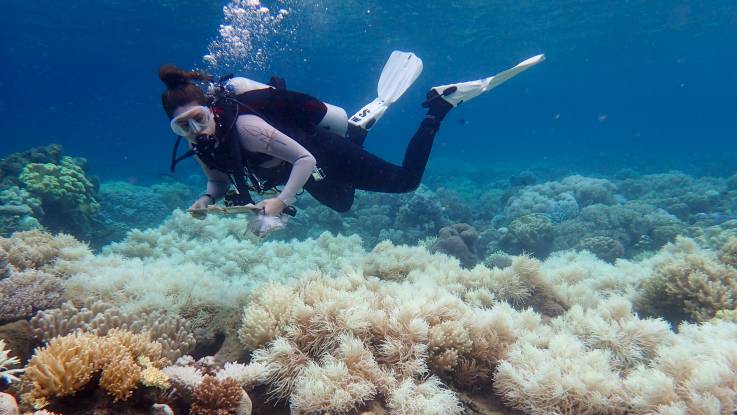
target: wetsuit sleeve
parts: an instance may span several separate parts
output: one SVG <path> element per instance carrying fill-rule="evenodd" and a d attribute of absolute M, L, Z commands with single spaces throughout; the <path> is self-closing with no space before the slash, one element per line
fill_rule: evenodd
<path fill-rule="evenodd" d="M 222 172 L 208 168 L 196 155 L 195 158 L 208 179 L 206 191 L 205 193 L 210 194 L 216 201 L 225 195 L 230 186 L 230 182 L 228 176 Z"/>
<path fill-rule="evenodd" d="M 297 192 L 304 186 L 312 173 L 316 164 L 314 156 L 296 141 L 276 129 L 259 117 L 254 115 L 241 115 L 237 122 L 242 147 L 251 152 L 263 153 L 282 160 L 292 164 L 290 175 L 282 191 L 277 197 L 287 205 L 291 205 L 295 201 Z"/>

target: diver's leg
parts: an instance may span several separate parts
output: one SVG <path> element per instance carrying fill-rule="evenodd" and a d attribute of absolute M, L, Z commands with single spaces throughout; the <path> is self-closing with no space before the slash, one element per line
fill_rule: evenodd
<path fill-rule="evenodd" d="M 350 123 L 348 124 L 347 135 L 348 139 L 359 146 L 363 146 L 365 140 L 368 133 L 368 130 L 356 125 Z"/>
<path fill-rule="evenodd" d="M 354 201 L 355 192 L 355 188 L 349 185 L 331 180 L 327 178 L 319 181 L 309 180 L 304 187 L 306 191 L 322 204 L 338 212 L 347 212 L 351 207 Z"/>
<path fill-rule="evenodd" d="M 408 145 L 402 165 L 398 166 L 384 160 L 350 141 L 334 136 L 321 138 L 322 143 L 320 152 L 315 155 L 319 166 L 324 169 L 328 178 L 351 185 L 357 189 L 372 191 L 392 193 L 401 193 L 411 191 L 418 187 L 425 170 L 436 134 L 443 118 L 453 106 L 443 99 L 428 99 L 428 112 Z"/>

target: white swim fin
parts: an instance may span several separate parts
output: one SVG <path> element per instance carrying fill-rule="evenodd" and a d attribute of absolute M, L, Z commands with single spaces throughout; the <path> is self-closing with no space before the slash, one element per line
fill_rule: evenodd
<path fill-rule="evenodd" d="M 478 80 L 434 87 L 431 89 L 454 107 L 477 96 L 482 94 L 499 85 L 522 72 L 539 63 L 545 59 L 544 55 L 540 54 L 525 60 L 514 67 L 487 78 Z"/>
<path fill-rule="evenodd" d="M 377 93 L 378 97 L 373 101 L 365 106 L 349 119 L 349 123 L 367 130 L 373 126 L 381 117 L 390 105 L 397 101 L 421 74 L 423 67 L 422 60 L 414 54 L 410 52 L 393 51 L 386 63 L 380 77 L 377 89 Z"/>

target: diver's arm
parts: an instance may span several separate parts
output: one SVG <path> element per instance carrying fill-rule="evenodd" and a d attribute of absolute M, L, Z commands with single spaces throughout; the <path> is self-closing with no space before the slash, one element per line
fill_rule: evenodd
<path fill-rule="evenodd" d="M 228 176 L 222 172 L 208 168 L 197 156 L 195 158 L 208 179 L 206 191 L 200 198 L 205 197 L 208 195 L 212 197 L 213 200 L 207 204 L 212 204 L 225 195 L 230 186 L 230 182 Z"/>
<path fill-rule="evenodd" d="M 297 142 L 273 127 L 256 115 L 243 115 L 238 118 L 237 123 L 242 147 L 249 151 L 267 154 L 271 156 L 288 162 L 292 164 L 290 175 L 283 189 L 277 198 L 287 205 L 291 205 L 295 201 L 297 192 L 305 185 L 314 170 L 316 163 L 314 156 Z"/>

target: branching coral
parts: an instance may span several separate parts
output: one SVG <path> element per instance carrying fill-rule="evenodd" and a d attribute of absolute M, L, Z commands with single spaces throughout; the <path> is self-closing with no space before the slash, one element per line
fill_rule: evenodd
<path fill-rule="evenodd" d="M 0 322 L 12 321 L 28 317 L 38 310 L 55 307 L 61 303 L 63 290 L 63 278 L 67 276 L 64 266 L 66 262 L 79 256 L 80 251 L 90 254 L 86 247 L 71 236 L 62 234 L 54 236 L 39 230 L 24 232 L 16 232 L 9 238 L 0 238 Z"/>
<path fill-rule="evenodd" d="M 693 321 L 705 321 L 710 319 L 720 310 L 728 310 L 737 308 L 737 269 L 727 263 L 721 262 L 714 253 L 701 248 L 692 241 L 684 238 L 678 238 L 676 242 L 666 247 L 659 255 L 652 259 L 654 266 L 653 273 L 644 283 L 641 301 L 641 308 L 652 313 L 662 315 L 674 320 L 687 319 Z M 720 257 L 729 260 L 730 245 L 726 245 Z"/>
<path fill-rule="evenodd" d="M 167 360 L 162 357 L 161 345 L 150 341 L 148 336 L 115 329 L 103 337 L 90 333 L 79 332 L 51 339 L 48 345 L 37 350 L 29 362 L 22 379 L 24 389 L 23 400 L 39 409 L 47 405 L 52 399 L 72 395 L 88 383 L 100 371 L 100 386 L 117 400 L 126 400 L 142 380 L 142 369 L 159 368 L 166 364 Z"/>
<path fill-rule="evenodd" d="M 259 244 L 241 237 L 244 231 L 242 220 L 212 217 L 199 221 L 180 211 L 157 230 L 131 233 L 127 241 L 110 247 L 107 254 L 88 258 L 66 266 L 75 275 L 65 283 L 65 299 L 81 304 L 89 298 L 99 299 L 130 313 L 157 311 L 178 315 L 188 320 L 195 329 L 206 329 L 207 333 L 227 331 L 235 323 L 232 318 L 246 301 L 248 293 L 262 282 L 271 280 L 282 281 L 317 269 L 332 273 L 357 262 L 363 252 L 359 238 L 336 236 L 325 234 L 317 239 L 298 242 L 268 242 Z"/>
<path fill-rule="evenodd" d="M 61 280 L 43 272 L 35 270 L 28 270 L 21 272 L 13 273 L 10 277 L 0 281 L 0 323 L 22 319 L 31 316 L 34 312 L 48 308 L 56 307 L 61 303 L 63 288 Z"/>
<path fill-rule="evenodd" d="M 10 356 L 10 350 L 6 350 L 6 344 L 4 340 L 0 338 L 0 379 L 8 383 L 19 380 L 16 375 L 23 372 L 23 369 L 10 369 L 9 367 L 20 364 L 19 358 Z"/>
<path fill-rule="evenodd" d="M 86 307 L 78 308 L 69 302 L 62 304 L 60 308 L 56 309 L 40 311 L 31 320 L 31 325 L 37 338 L 43 341 L 47 341 L 52 338 L 69 334 L 78 330 L 104 336 L 113 329 L 127 330 L 133 333 L 148 333 L 152 339 L 161 345 L 165 356 L 170 360 L 174 361 L 181 356 L 189 353 L 195 344 L 195 338 L 191 332 L 189 323 L 180 317 L 168 315 L 163 315 L 157 312 L 130 314 L 124 312 L 117 308 L 103 302 L 98 301 Z"/>
<path fill-rule="evenodd" d="M 734 382 L 737 377 L 737 325 L 722 321 L 699 325 L 682 325 L 677 333 L 670 332 L 668 325 L 660 320 L 641 320 L 632 314 L 629 302 L 616 297 L 594 310 L 583 311 L 578 306 L 534 334 L 515 343 L 496 370 L 494 390 L 510 405 L 529 414 L 576 413 L 650 414 L 655 413 L 732 413 L 737 397 L 737 387 Z"/>
<path fill-rule="evenodd" d="M 220 380 L 210 376 L 205 376 L 201 383 L 195 390 L 193 394 L 194 401 L 191 406 L 190 413 L 193 415 L 231 415 L 235 413 L 241 402 L 244 392 L 238 383 L 230 379 Z"/>
<path fill-rule="evenodd" d="M 457 381 L 467 386 L 490 381 L 494 365 L 516 339 L 539 324 L 540 320 L 529 312 L 518 312 L 503 303 L 491 309 L 479 309 L 464 302 L 431 281 L 394 283 L 368 278 L 358 272 L 348 272 L 343 278 L 333 279 L 317 275 L 286 285 L 271 285 L 267 289 L 254 291 L 252 304 L 245 308 L 241 339 L 248 348 L 261 347 L 253 352 L 252 362 L 267 367 L 265 382 L 273 399 L 289 399 L 294 413 L 311 413 L 325 411 L 347 412 L 376 397 L 388 399 L 403 381 L 410 380 L 406 394 L 430 395 L 432 388 L 413 390 L 414 385 L 430 370 L 455 382 L 454 369 L 466 372 Z M 397 413 L 421 414 L 422 403 L 412 404 L 397 397 Z M 442 408 L 455 408 L 458 404 L 452 393 L 443 392 L 451 404 Z M 269 337 L 256 327 L 270 327 Z M 272 311 L 269 299 L 275 299 Z M 253 324 L 258 317 L 260 324 Z M 269 343 L 271 336 L 277 336 Z"/>
<path fill-rule="evenodd" d="M 77 250 L 86 250 L 86 246 L 70 235 L 62 234 L 53 235 L 38 230 L 17 232 L 8 238 L 0 238 L 0 248 L 6 252 L 8 264 L 12 266 L 14 271 L 21 271 L 29 269 L 39 269 L 54 274 L 59 274 L 55 268 L 57 261 L 78 256 Z"/>

